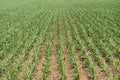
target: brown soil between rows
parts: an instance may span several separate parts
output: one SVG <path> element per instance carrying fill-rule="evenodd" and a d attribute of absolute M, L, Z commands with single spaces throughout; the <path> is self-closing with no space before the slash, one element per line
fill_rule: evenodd
<path fill-rule="evenodd" d="M 86 51 L 87 49 L 88 51 L 87 52 L 88 55 L 93 65 L 97 72 L 97 80 L 107 80 L 107 77 L 105 73 L 102 68 L 98 65 L 98 63 L 95 59 L 91 52 L 88 50 L 88 48 L 87 44 L 86 44 L 82 38 L 80 37 L 82 42 L 85 47 Z"/>
<path fill-rule="evenodd" d="M 97 80 L 107 80 L 105 73 L 101 70 L 104 70 L 102 68 L 98 66 L 97 61 L 94 60 L 94 58 L 90 52 L 88 52 L 89 56 L 90 59 L 93 65 L 97 71 Z M 84 44 L 84 46 L 87 48 L 89 46 L 85 45 L 85 42 Z M 75 19 L 70 19 L 73 21 Z M 83 40 L 82 40 L 81 38 L 82 42 L 84 42 Z M 83 79 L 82 77 L 81 79 Z M 72 35 L 71 34 L 71 36 L 72 36 Z M 78 56 L 79 56 L 79 55 L 78 54 Z M 82 60 L 82 62 L 83 62 L 83 61 Z M 82 72 L 82 71 L 81 70 L 81 72 Z M 88 75 L 89 77 L 89 74 Z M 86 77 L 86 76 L 85 75 L 85 77 Z M 87 80 L 88 80 L 88 79 L 87 78 Z"/>
<path fill-rule="evenodd" d="M 52 48 L 50 62 L 50 73 L 48 77 L 48 80 L 57 80 L 59 76 L 58 65 L 58 63 L 57 58 L 58 56 L 57 52 L 58 54 L 57 49 L 57 24 L 55 22 L 54 32 L 54 36 L 52 42 Z M 57 21 L 57 20 L 56 19 L 56 21 Z"/>
<path fill-rule="evenodd" d="M 46 43 L 44 43 L 41 49 L 38 60 L 35 71 L 34 72 L 32 76 L 32 79 L 30 80 L 40 80 L 38 79 L 42 78 L 43 72 L 42 74 L 43 63 L 46 49 Z"/>
<path fill-rule="evenodd" d="M 22 49 L 24 49 L 23 47 L 22 49 L 19 49 L 19 51 L 18 52 L 19 54 L 17 56 L 13 57 L 13 61 L 11 61 L 11 63 L 7 67 L 9 67 L 9 69 L 12 69 L 18 60 L 18 61 L 23 53 L 23 50 Z M 3 74 L 3 76 L 0 78 L 0 80 L 7 80 L 8 77 L 6 74 Z M 32 48 L 28 54 L 31 54 L 32 49 L 34 48 L 32 47 Z M 16 75 L 18 75 L 17 73 Z M 15 77 L 16 80 L 16 77 Z M 21 50 L 21 51 L 20 51 Z M 5 61 L 4 61 L 5 62 Z"/>
<path fill-rule="evenodd" d="M 95 59 L 91 52 L 88 50 L 88 54 L 90 57 L 93 63 L 93 67 L 94 65 L 97 71 L 97 80 L 102 80 L 100 79 L 104 80 L 108 80 L 108 76 L 106 76 L 106 74 L 103 69 L 103 68 L 100 67 L 98 63 Z M 100 55 L 102 62 L 106 64 L 109 69 L 113 72 L 115 71 L 115 67 L 111 64 L 110 64 L 106 61 L 105 57 L 103 57 L 100 53 Z M 81 37 L 80 35 L 81 40 L 84 44 L 85 48 L 88 49 L 88 46 Z M 108 74 L 112 76 L 112 73 Z M 101 78 L 101 76 L 102 76 L 102 77 Z"/>
<path fill-rule="evenodd" d="M 88 52 L 87 52 L 90 59 L 93 65 L 97 71 L 97 80 L 102 80 L 100 79 L 104 80 L 108 80 L 108 76 L 107 78 L 105 71 L 104 73 L 103 67 L 102 69 L 98 64 L 98 63 L 95 59 L 91 52 L 88 50 Z M 106 63 L 106 64 L 110 69 L 111 70 L 113 71 L 114 70 L 116 69 L 113 67 L 114 66 L 107 63 L 106 62 L 106 59 L 105 58 L 101 56 L 101 58 L 104 63 Z M 87 50 L 88 47 L 86 43 L 81 39 L 84 44 L 84 45 Z M 111 74 L 110 73 L 110 75 L 111 75 Z"/>
<path fill-rule="evenodd" d="M 77 46 L 73 37 L 72 37 L 72 44 L 73 44 L 73 47 L 75 51 L 75 53 L 78 60 L 78 63 L 79 63 L 80 75 L 82 75 L 80 76 L 80 79 L 82 79 L 82 80 L 89 80 L 90 74 L 86 69 L 84 64 L 84 61 L 82 58 L 80 51 L 77 48 L 76 46 Z M 72 36 L 72 35 L 71 35 Z"/>
<path fill-rule="evenodd" d="M 62 33 L 62 42 L 63 48 L 62 48 L 64 56 L 65 61 L 64 66 L 65 64 L 66 74 L 66 78 L 69 80 L 73 80 L 74 78 L 74 73 L 72 69 L 72 65 L 70 61 L 70 55 L 67 51 L 67 47 L 66 44 L 67 46 L 66 42 L 66 38 L 64 34 L 65 34 L 64 30 L 66 29 L 62 28 L 63 33 L 62 31 L 63 35 Z"/>
<path fill-rule="evenodd" d="M 42 71 L 44 59 L 46 51 L 47 43 L 48 39 L 48 35 L 47 35 L 43 43 L 42 44 L 41 50 L 40 51 L 38 60 L 37 64 L 35 68 L 35 70 L 32 75 L 31 80 L 37 80 L 42 79 L 43 73 Z M 48 33 L 48 32 L 47 31 L 47 33 Z"/>
<path fill-rule="evenodd" d="M 88 46 L 87 45 L 81 37 L 80 37 L 82 42 L 85 47 L 86 51 L 87 50 L 89 51 L 87 53 L 93 65 L 97 72 L 97 80 L 108 80 L 106 75 L 104 71 L 103 72 L 103 68 L 101 68 L 98 64 L 98 63 L 95 59 L 91 52 L 88 50 Z M 102 61 L 103 61 L 103 60 L 102 59 Z"/>
<path fill-rule="evenodd" d="M 75 54 L 78 60 L 78 64 L 80 72 L 80 79 L 84 80 L 88 80 L 90 76 L 89 72 L 87 71 L 84 65 L 83 60 L 81 56 L 80 51 L 76 49 L 76 44 L 74 38 L 70 29 L 68 30 L 70 30 L 71 40 Z"/>
<path fill-rule="evenodd" d="M 115 66 L 107 60 L 106 56 L 103 55 L 105 54 L 101 52 L 101 56 L 104 61 L 110 69 L 112 72 L 116 71 Z M 115 62 L 119 62 L 120 61 L 116 61 L 118 60 L 113 57 L 115 56 L 112 56 L 115 61 Z"/>
<path fill-rule="evenodd" d="M 91 61 L 97 72 L 97 80 L 108 80 L 108 79 L 105 73 L 102 68 L 98 65 L 98 63 L 95 59 L 90 51 L 86 52 L 88 53 L 88 57 L 89 56 Z"/>
<path fill-rule="evenodd" d="M 19 80 L 21 80 L 21 77 L 25 74 L 23 74 L 24 72 L 22 71 L 26 71 L 25 70 L 29 64 L 30 61 L 33 54 L 32 54 L 34 49 L 34 45 L 29 52 L 27 57 L 23 64 L 22 64 L 20 68 L 20 72 L 16 74 L 15 79 Z M 20 58 L 23 53 L 23 50 L 22 50 L 18 53 L 20 54 L 16 56 L 18 57 L 14 57 L 16 58 L 9 64 L 12 64 L 8 66 L 10 70 L 11 69 L 12 69 L 16 63 Z M 2 77 L 7 76 L 7 75 L 6 74 Z M 6 78 L 7 80 L 8 77 L 6 77 Z M 35 42 L 36 44 L 36 41 Z M 2 78 L 2 80 L 3 80 L 3 79 Z M 4 79 L 5 79 L 5 78 L 4 78 Z M 19 79 L 19 78 L 20 78 L 20 79 Z"/>
<path fill-rule="evenodd" d="M 95 62 L 95 59 L 91 53 L 89 52 L 88 52 L 90 59 L 93 64 L 93 65 L 97 71 L 97 80 L 108 80 L 106 76 L 105 72 L 103 72 L 103 70 L 98 64 L 96 60 Z M 82 42 L 83 42 L 85 47 L 87 48 L 88 47 L 84 42 L 81 37 Z M 72 19 L 70 20 L 74 22 L 73 23 L 75 22 L 74 19 Z M 112 67 L 109 66 L 113 71 L 113 67 L 111 66 Z"/>
<path fill-rule="evenodd" d="M 105 63 L 110 70 L 111 73 L 109 74 L 111 75 L 110 78 L 115 71 L 116 71 L 115 66 L 108 62 L 106 58 L 102 52 L 100 52 L 102 61 Z"/>
<path fill-rule="evenodd" d="M 88 79 L 90 75 L 88 71 L 86 69 L 84 65 L 83 60 L 81 56 L 80 51 L 79 52 L 76 48 L 76 45 L 75 40 L 72 33 L 70 25 L 69 26 L 69 23 L 67 27 L 70 32 L 72 42 L 73 48 L 75 52 L 75 54 L 78 60 L 78 64 L 80 72 L 80 79 L 83 80 L 88 80 Z M 74 20 L 73 18 L 72 22 Z M 68 16 L 67 15 L 67 17 L 68 17 Z M 70 17 L 71 17 L 71 16 L 70 15 Z"/>
<path fill-rule="evenodd" d="M 70 80 L 74 80 L 75 79 L 75 75 L 73 70 L 72 67 L 74 65 L 71 64 L 70 55 L 70 54 L 67 50 L 66 37 L 65 33 L 66 34 L 65 30 L 67 30 L 65 29 L 69 27 L 69 26 L 67 22 L 68 15 L 65 13 L 64 12 L 64 16 L 63 20 L 64 18 L 63 22 L 65 19 L 66 23 L 66 26 L 64 26 L 64 21 L 63 23 L 62 27 L 63 25 L 62 30 L 62 40 L 63 44 L 61 44 L 65 46 L 63 46 L 63 50 L 65 61 L 66 75 L 67 79 Z"/>
<path fill-rule="evenodd" d="M 110 74 L 109 72 L 110 77 L 112 77 L 112 73 L 113 75 L 116 70 L 114 66 L 106 61 L 106 58 L 103 56 L 101 56 L 103 62 L 106 63 L 107 66 L 110 70 Z"/>
<path fill-rule="evenodd" d="M 34 52 L 35 46 L 33 46 L 33 47 L 28 54 L 26 60 L 25 59 L 24 64 L 23 62 L 20 68 L 20 72 L 16 75 L 16 79 L 21 80 L 23 79 L 29 65 L 32 60 L 32 57 Z M 36 42 L 35 43 L 36 45 Z"/>

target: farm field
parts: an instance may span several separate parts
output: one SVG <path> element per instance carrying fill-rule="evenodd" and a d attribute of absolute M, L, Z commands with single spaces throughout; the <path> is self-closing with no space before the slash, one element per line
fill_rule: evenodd
<path fill-rule="evenodd" d="M 120 0 L 0 0 L 0 80 L 120 80 Z"/>

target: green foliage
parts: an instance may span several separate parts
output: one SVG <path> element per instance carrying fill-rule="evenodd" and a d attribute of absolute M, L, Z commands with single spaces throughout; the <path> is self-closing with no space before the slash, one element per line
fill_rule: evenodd
<path fill-rule="evenodd" d="M 28 65 L 27 69 L 25 71 L 25 75 L 24 79 L 26 80 L 30 80 L 35 70 L 38 60 L 43 42 L 47 41 L 46 53 L 45 54 L 45 59 L 43 63 L 43 76 L 42 76 L 44 80 L 47 80 L 50 72 L 50 59 L 51 55 L 52 45 L 53 38 L 55 34 L 54 30 L 57 26 L 57 47 L 59 70 L 60 75 L 59 78 L 60 80 L 64 80 L 67 78 L 63 51 L 63 45 L 67 45 L 67 52 L 69 53 L 72 66 L 72 70 L 74 71 L 75 77 L 76 80 L 80 80 L 81 72 L 79 68 L 79 65 L 75 50 L 79 51 L 84 64 L 87 71 L 88 70 L 89 71 L 91 80 L 96 80 L 98 75 L 97 70 L 93 64 L 92 59 L 91 61 L 90 55 L 94 57 L 95 60 L 99 67 L 103 69 L 103 70 L 106 74 L 109 80 L 110 79 L 116 79 L 116 80 L 120 78 L 119 73 L 120 75 L 120 4 L 120 0 L 0 0 L 0 80 L 4 75 L 7 80 L 14 80 L 19 72 L 22 65 L 27 58 L 29 54 L 30 50 L 34 48 L 33 54 L 31 61 Z M 62 40 L 62 36 L 64 36 L 66 40 L 66 44 L 63 44 Z M 114 71 L 111 70 L 108 64 L 110 64 L 114 69 Z M 73 46 L 78 47 L 74 49 Z M 61 32 L 65 32 L 64 34 Z M 74 46 L 73 44 L 75 41 Z"/>

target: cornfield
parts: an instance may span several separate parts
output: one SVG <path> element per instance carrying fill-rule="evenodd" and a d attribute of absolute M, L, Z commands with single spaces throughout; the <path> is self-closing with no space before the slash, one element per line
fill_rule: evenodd
<path fill-rule="evenodd" d="M 120 0 L 0 0 L 0 80 L 120 80 Z"/>

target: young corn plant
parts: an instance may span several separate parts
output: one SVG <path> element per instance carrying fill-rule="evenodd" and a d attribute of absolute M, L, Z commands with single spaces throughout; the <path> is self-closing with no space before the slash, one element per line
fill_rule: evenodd
<path fill-rule="evenodd" d="M 80 33 L 77 33 L 77 35 L 81 34 L 83 38 L 88 44 L 89 47 L 88 47 L 93 54 L 93 55 L 96 59 L 97 60 L 99 65 L 103 68 L 107 75 L 111 74 L 110 73 L 110 71 L 106 64 L 104 62 L 103 63 L 101 58 L 99 52 L 95 47 L 93 43 L 90 42 L 92 42 L 91 39 L 89 39 L 86 33 L 84 28 L 81 26 L 77 26 L 79 25 L 80 25 L 80 24 L 76 22 L 78 25 L 76 25 L 76 27 L 72 27 L 71 26 L 71 30 L 73 30 L 72 32 L 79 32 Z M 75 31 L 74 30 L 74 28 L 75 28 Z M 76 15 L 78 15 L 77 13 Z M 81 17 L 80 15 L 79 17 Z M 75 12 L 75 11 L 74 10 L 74 12 Z M 75 35 L 76 35 L 76 34 L 75 34 Z"/>
<path fill-rule="evenodd" d="M 71 61 L 73 65 L 73 67 L 75 74 L 76 79 L 80 80 L 78 79 L 80 79 L 80 73 L 78 65 L 78 61 L 74 51 L 73 48 L 71 41 L 70 33 L 67 27 L 66 25 L 66 35 L 67 39 L 66 38 L 68 53 L 69 51 Z M 65 25 L 67 24 L 65 21 Z"/>
<path fill-rule="evenodd" d="M 40 36 L 39 34 L 40 38 L 38 38 L 38 44 L 35 49 L 34 52 L 33 58 L 32 61 L 27 69 L 26 74 L 24 79 L 26 80 L 30 80 L 33 73 L 37 64 L 39 56 L 40 51 L 43 43 L 46 38 L 47 32 L 49 29 L 49 27 L 47 26 L 44 28 L 43 27 L 43 31 L 42 29 Z M 46 20 L 46 24 L 44 22 L 43 26 L 44 24 L 47 25 L 49 25 L 51 20 L 52 19 L 53 19 L 51 15 L 51 17 L 47 22 Z"/>
<path fill-rule="evenodd" d="M 90 73 L 91 75 L 91 77 L 89 77 L 93 80 L 96 80 L 96 70 L 93 66 L 87 54 L 86 55 L 87 52 L 82 43 L 79 37 L 78 36 L 78 35 L 75 30 L 72 26 L 73 25 L 69 22 L 72 32 L 73 35 L 75 39 L 76 43 L 79 48 L 81 52 L 81 54 L 84 60 L 84 62 L 86 66 L 86 67 Z M 69 16 L 69 20 L 70 22 L 70 18 Z"/>
<path fill-rule="evenodd" d="M 20 69 L 20 65 L 23 63 L 26 58 L 27 54 L 28 55 L 30 49 L 31 49 L 33 42 L 34 44 L 35 38 L 31 39 L 30 45 L 29 43 L 25 51 L 25 53 L 20 57 L 21 58 L 17 60 L 16 63 L 12 68 L 13 69 L 11 69 L 7 71 L 6 72 L 7 77 L 8 75 L 8 80 L 13 80 L 14 79 L 16 74 L 19 70 Z"/>
<path fill-rule="evenodd" d="M 52 28 L 50 32 L 49 41 L 48 41 L 46 50 L 45 59 L 43 65 L 43 70 L 42 68 L 43 74 L 43 80 L 48 80 L 48 76 L 50 72 L 50 58 L 52 46 L 53 34 L 53 27 L 54 29 L 53 25 Z"/>
<path fill-rule="evenodd" d="M 58 79 L 62 80 L 66 79 L 65 73 L 66 75 L 65 71 L 64 60 L 62 49 L 61 35 L 61 31 L 60 24 L 58 24 L 58 52 L 59 58 L 58 56 L 59 60 L 59 68 L 60 66 L 59 70 L 60 74 L 60 78 Z"/>
<path fill-rule="evenodd" d="M 47 29 L 49 28 L 47 27 L 41 32 L 41 36 L 38 41 L 39 41 L 37 46 L 36 47 L 34 51 L 34 53 L 32 61 L 27 69 L 25 77 L 25 80 L 30 80 L 33 73 L 35 69 L 36 64 L 37 66 L 37 60 L 38 62 L 39 55 L 42 45 L 43 41 L 44 42 Z M 44 34 L 44 35 L 43 36 L 43 34 Z"/>

